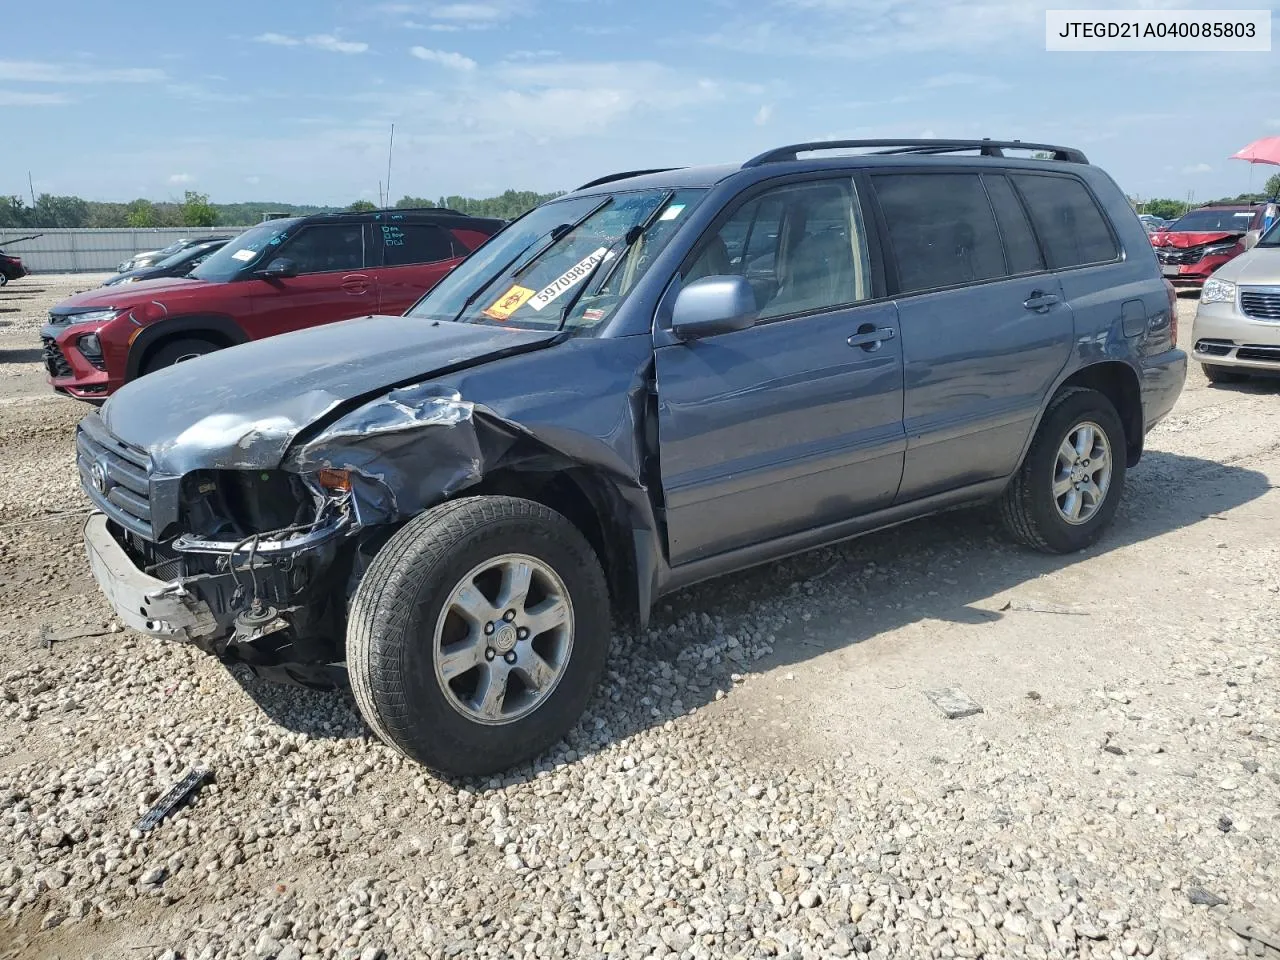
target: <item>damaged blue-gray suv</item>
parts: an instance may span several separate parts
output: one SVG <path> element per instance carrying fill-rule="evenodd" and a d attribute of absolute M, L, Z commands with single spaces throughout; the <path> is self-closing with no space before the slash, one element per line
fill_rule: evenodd
<path fill-rule="evenodd" d="M 1072 552 L 1093 543 L 1110 523 L 1147 431 L 1171 409 L 1184 383 L 1186 356 L 1176 348 L 1175 302 L 1142 226 L 1114 182 L 1073 148 L 1007 141 L 814 142 L 775 149 L 741 165 L 633 172 L 602 178 L 528 213 L 488 241 L 402 316 L 371 316 L 248 343 L 154 373 L 126 386 L 81 424 L 76 442 L 83 485 L 96 507 L 85 528 L 89 559 L 101 588 L 128 626 L 307 684 L 348 680 L 362 714 L 380 738 L 433 769 L 463 775 L 491 772 L 538 755 L 575 724 L 605 666 L 613 614 L 646 619 L 656 597 L 691 583 L 961 504 L 997 501 L 1013 536 L 1041 551 Z"/>

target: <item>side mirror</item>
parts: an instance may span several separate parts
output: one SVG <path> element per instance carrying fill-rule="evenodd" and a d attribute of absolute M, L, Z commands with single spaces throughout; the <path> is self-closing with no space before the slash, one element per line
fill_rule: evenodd
<path fill-rule="evenodd" d="M 296 277 L 299 271 L 296 263 L 288 258 L 279 257 L 273 260 L 262 270 L 258 271 L 257 276 L 264 278 L 285 278 Z"/>
<path fill-rule="evenodd" d="M 671 330 L 680 339 L 693 339 L 750 328 L 754 324 L 758 309 L 753 289 L 744 277 L 738 276 L 711 276 L 696 280 L 681 289 L 672 308 Z"/>

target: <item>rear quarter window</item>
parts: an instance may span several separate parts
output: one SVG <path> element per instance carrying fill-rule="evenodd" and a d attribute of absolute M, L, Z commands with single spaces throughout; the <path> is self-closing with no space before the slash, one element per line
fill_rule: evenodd
<path fill-rule="evenodd" d="M 1001 240 L 987 195 L 978 174 L 921 174 L 874 175 L 873 183 L 885 221 L 898 272 L 901 294 L 1000 278 L 1006 274 Z"/>
<path fill-rule="evenodd" d="M 432 224 L 409 223 L 384 224 L 375 225 L 375 230 L 379 233 L 383 251 L 383 265 L 389 267 L 440 262 L 451 259 L 454 255 L 452 235 L 446 230 Z"/>
<path fill-rule="evenodd" d="M 1114 261 L 1118 256 L 1118 248 L 1105 216 L 1088 190 L 1082 182 L 1071 177 L 1038 175 L 1013 175 L 1012 180 L 1024 199 L 1050 268 L 1058 269 Z"/>

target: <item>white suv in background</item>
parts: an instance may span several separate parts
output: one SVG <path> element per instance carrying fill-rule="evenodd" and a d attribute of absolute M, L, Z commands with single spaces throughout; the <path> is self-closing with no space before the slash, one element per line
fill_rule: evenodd
<path fill-rule="evenodd" d="M 1201 363 L 1207 377 L 1214 382 L 1240 381 L 1251 373 L 1280 372 L 1280 225 L 1279 221 L 1271 227 L 1251 250 L 1223 265 L 1204 284 L 1193 327 L 1193 358 Z"/>

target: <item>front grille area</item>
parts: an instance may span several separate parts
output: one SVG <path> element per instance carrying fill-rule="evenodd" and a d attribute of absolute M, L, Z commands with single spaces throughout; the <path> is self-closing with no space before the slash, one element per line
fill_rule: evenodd
<path fill-rule="evenodd" d="M 1156 249 L 1156 253 L 1159 263 L 1173 265 L 1184 265 L 1196 263 L 1202 258 L 1204 246 L 1202 245 L 1186 248 L 1162 247 Z"/>
<path fill-rule="evenodd" d="M 53 337 L 42 337 L 43 362 L 50 375 L 56 378 L 66 378 L 73 376 L 73 370 Z"/>
<path fill-rule="evenodd" d="M 83 488 L 95 505 L 123 528 L 149 541 L 154 541 L 149 481 L 149 459 L 146 454 L 119 441 L 106 430 L 97 414 L 92 414 L 82 421 L 77 430 L 77 463 Z"/>
<path fill-rule="evenodd" d="M 1261 361 L 1276 362 L 1280 361 L 1280 346 L 1252 345 L 1243 345 L 1237 351 L 1236 355 L 1238 359 Z"/>
<path fill-rule="evenodd" d="M 1280 322 L 1280 292 L 1266 292 L 1243 290 L 1240 296 L 1241 308 L 1245 315 L 1257 320 Z"/>

